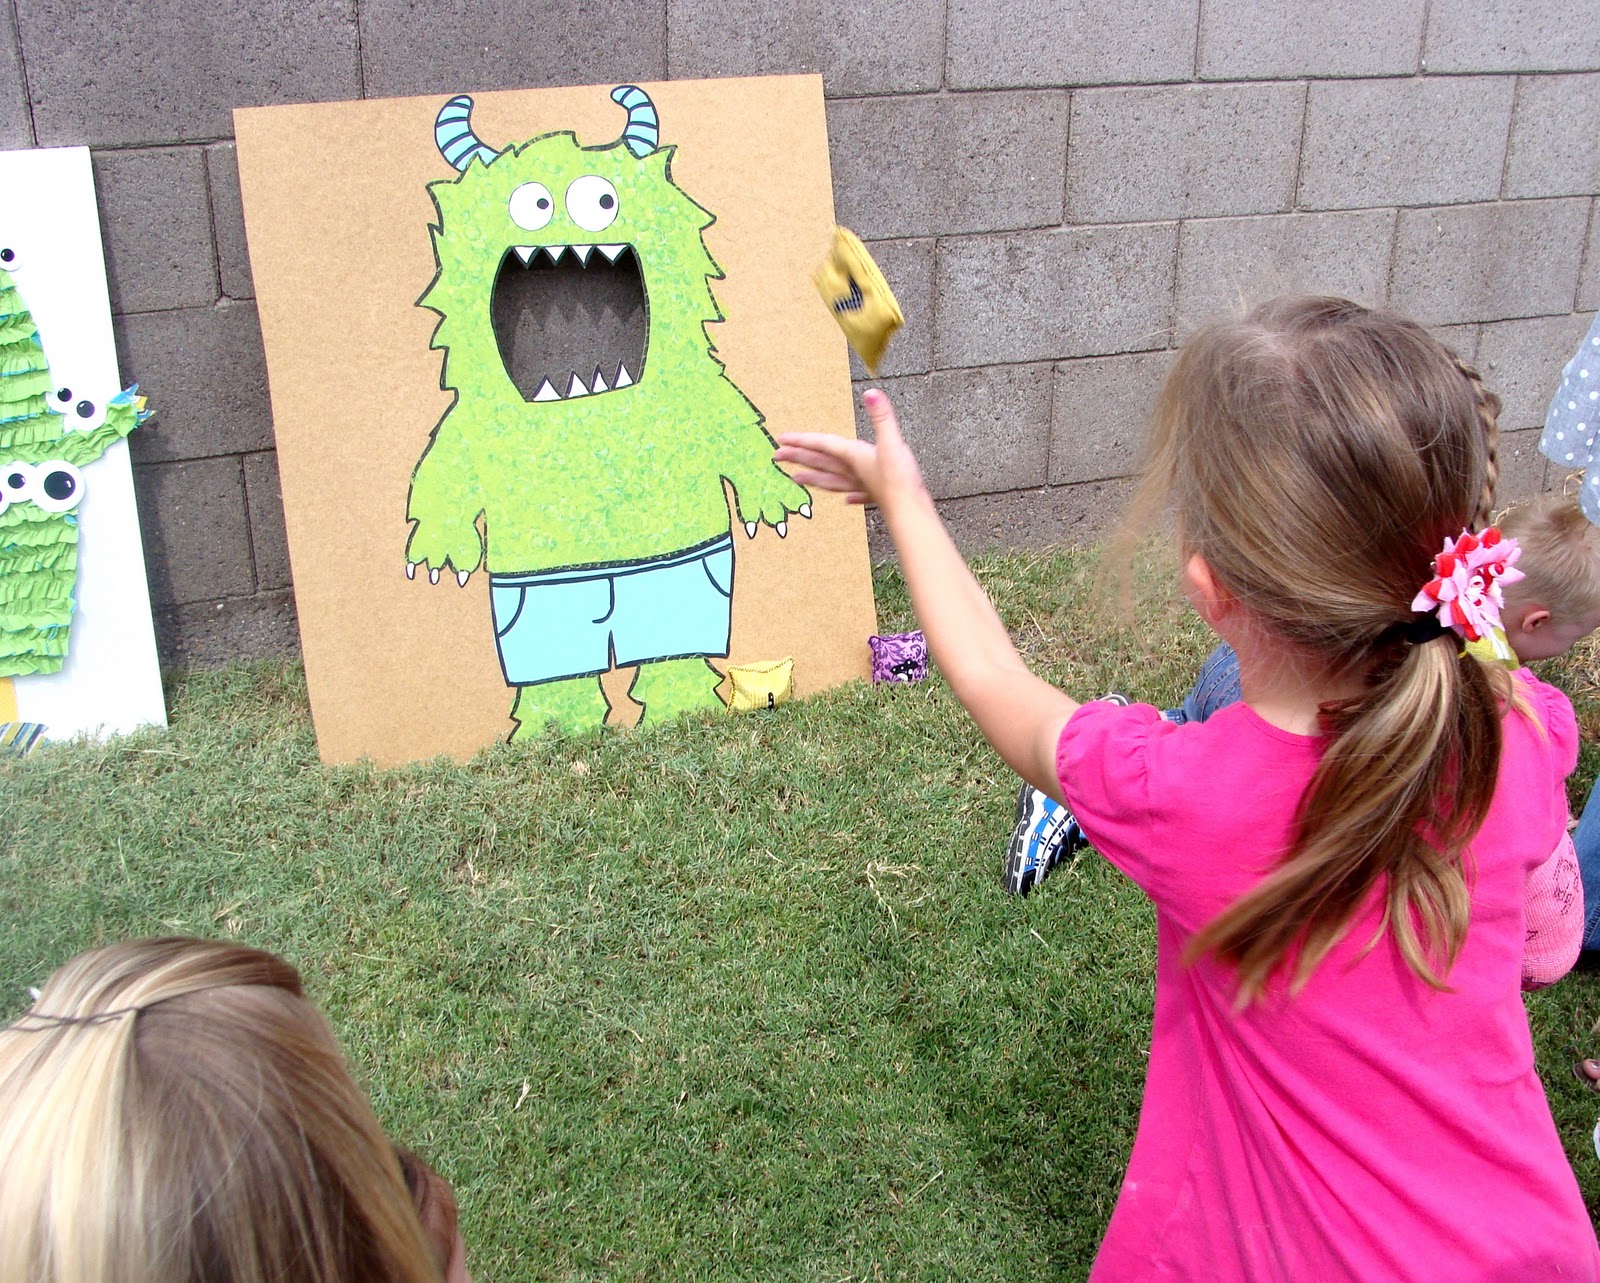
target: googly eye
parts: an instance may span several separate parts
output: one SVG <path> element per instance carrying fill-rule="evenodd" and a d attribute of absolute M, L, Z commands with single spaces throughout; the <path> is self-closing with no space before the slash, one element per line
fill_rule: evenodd
<path fill-rule="evenodd" d="M 21 266 L 22 257 L 18 251 L 9 246 L 0 246 L 0 267 L 8 271 L 12 271 Z"/>
<path fill-rule="evenodd" d="M 12 504 L 32 501 L 36 486 L 36 466 L 26 462 L 13 462 L 0 467 L 0 498 L 7 508 Z"/>
<path fill-rule="evenodd" d="M 531 182 L 520 185 L 510 196 L 508 203 L 508 212 L 513 222 L 525 230 L 536 231 L 548 225 L 554 213 L 554 202 L 548 189 L 540 183 Z"/>
<path fill-rule="evenodd" d="M 585 230 L 598 232 L 613 224 L 618 214 L 619 208 L 616 190 L 611 182 L 597 175 L 585 175 L 573 181 L 566 190 L 567 211 L 572 220 Z"/>
<path fill-rule="evenodd" d="M 84 487 L 82 476 L 77 467 L 66 461 L 56 460 L 39 464 L 35 467 L 32 500 L 39 508 L 52 513 L 63 513 L 75 508 L 83 497 Z"/>
<path fill-rule="evenodd" d="M 106 407 L 91 399 L 77 397 L 71 388 L 63 386 L 50 394 L 49 401 L 52 408 L 65 417 L 67 430 L 86 431 L 99 426 L 106 418 Z"/>

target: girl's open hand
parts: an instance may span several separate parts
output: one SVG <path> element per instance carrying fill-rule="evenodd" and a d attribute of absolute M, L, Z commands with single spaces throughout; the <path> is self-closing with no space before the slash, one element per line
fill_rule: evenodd
<path fill-rule="evenodd" d="M 795 465 L 791 475 L 800 484 L 843 494 L 847 503 L 873 502 L 881 506 L 897 496 L 920 494 L 924 487 L 916 460 L 900 433 L 893 405 L 883 391 L 871 388 L 862 397 L 875 436 L 873 443 L 824 433 L 785 433 L 778 436 L 779 447 L 774 456 L 777 461 Z"/>

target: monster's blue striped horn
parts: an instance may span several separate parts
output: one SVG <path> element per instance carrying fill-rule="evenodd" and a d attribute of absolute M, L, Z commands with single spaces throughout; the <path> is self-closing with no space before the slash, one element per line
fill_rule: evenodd
<path fill-rule="evenodd" d="M 464 172 L 475 155 L 486 164 L 495 159 L 498 153 L 481 142 L 473 132 L 470 121 L 473 102 L 469 96 L 458 95 L 447 102 L 438 112 L 434 130 L 436 143 L 442 155 L 453 167 Z"/>
<path fill-rule="evenodd" d="M 655 107 L 645 92 L 637 86 L 625 85 L 613 89 L 611 97 L 628 111 L 628 121 L 620 139 L 636 157 L 641 158 L 656 150 L 659 144 L 659 123 Z"/>

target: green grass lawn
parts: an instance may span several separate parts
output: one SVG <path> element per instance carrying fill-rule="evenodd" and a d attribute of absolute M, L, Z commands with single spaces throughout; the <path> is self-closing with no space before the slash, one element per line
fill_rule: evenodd
<path fill-rule="evenodd" d="M 82 947 L 127 936 L 176 932 L 234 937 L 287 955 L 332 1019 L 389 1132 L 423 1152 L 458 1188 L 472 1267 L 480 1280 L 1082 1278 L 1111 1211 L 1138 1117 L 1152 999 L 1153 915 L 1138 892 L 1090 853 L 1020 901 L 997 881 L 1016 782 L 982 742 L 942 682 L 887 689 L 853 685 L 770 714 L 690 720 L 655 730 L 497 747 L 464 764 L 440 761 L 401 770 L 319 766 L 299 666 L 281 663 L 190 675 L 170 684 L 171 729 L 0 762 L 0 1018 L 25 1006 L 25 989 Z M 1173 607 L 1146 611 L 1138 640 L 1118 627 L 1085 554 L 987 557 L 977 567 L 1024 651 L 1042 673 L 1084 697 L 1114 688 L 1162 704 L 1175 702 L 1209 644 L 1201 625 Z M 1600 1207 L 1600 1170 L 1590 1140 L 1600 1101 L 1573 1081 L 1568 1063 L 1600 1048 L 1596 976 L 1579 973 L 1528 1000 L 1544 1079 L 1591 1209 Z M 1551 672 L 1572 693 L 1591 744 L 1600 730 L 1600 695 L 1586 654 Z M 882 628 L 910 627 L 902 584 L 887 570 L 877 576 Z M 1451 1073 L 1468 1049 L 1440 1046 L 1439 1073 Z M 1578 802 L 1600 756 L 1586 751 Z"/>

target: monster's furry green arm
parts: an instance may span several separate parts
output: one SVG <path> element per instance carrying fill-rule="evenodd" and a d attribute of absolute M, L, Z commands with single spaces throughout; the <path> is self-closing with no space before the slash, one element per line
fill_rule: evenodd
<path fill-rule="evenodd" d="M 483 513 L 477 461 L 462 424 L 447 416 L 436 428 L 428 447 L 414 471 L 406 517 L 414 524 L 406 549 L 407 577 L 414 577 L 417 564 L 426 565 L 431 582 L 437 583 L 441 569 L 452 569 L 462 587 L 483 562 L 485 549 L 478 523 Z"/>

